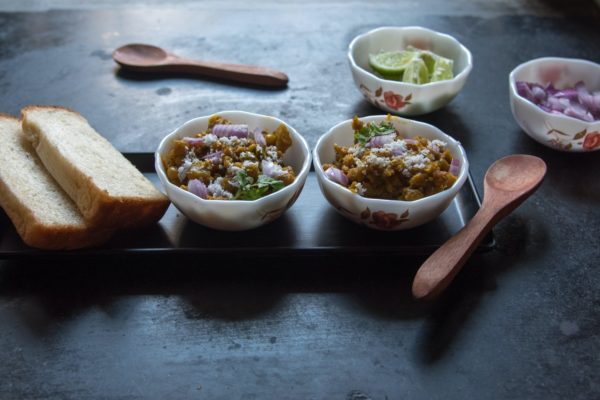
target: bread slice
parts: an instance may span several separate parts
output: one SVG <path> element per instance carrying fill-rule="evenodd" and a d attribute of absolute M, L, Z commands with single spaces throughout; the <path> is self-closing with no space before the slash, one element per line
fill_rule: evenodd
<path fill-rule="evenodd" d="M 138 228 L 158 221 L 167 209 L 170 201 L 118 151 L 89 125 L 86 119 L 76 112 L 62 107 L 46 106 L 30 106 L 22 109 L 22 126 L 27 138 L 31 141 L 38 155 L 49 172 L 74 201 L 88 222 L 93 225 L 120 228 Z"/>
<path fill-rule="evenodd" d="M 74 203 L 45 169 L 29 142 L 25 140 L 19 119 L 0 113 L 0 141 L 3 145 L 0 149 L 0 204 L 15 226 L 18 233 L 27 245 L 43 249 L 73 249 L 100 244 L 108 239 L 112 232 L 111 230 L 90 228 Z"/>

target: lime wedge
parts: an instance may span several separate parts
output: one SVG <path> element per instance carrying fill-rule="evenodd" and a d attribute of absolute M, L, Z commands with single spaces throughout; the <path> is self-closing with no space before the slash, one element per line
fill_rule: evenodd
<path fill-rule="evenodd" d="M 412 60 L 418 56 L 417 52 L 407 50 L 403 51 L 396 51 L 384 52 L 376 54 L 369 54 L 369 63 L 373 70 L 380 74 L 385 78 L 390 79 L 401 79 L 404 71 L 406 67 Z"/>
<path fill-rule="evenodd" d="M 422 51 L 420 54 L 420 58 L 424 61 L 428 70 L 429 76 L 433 73 L 435 69 L 435 65 L 440 56 L 437 55 L 429 51 Z"/>
<path fill-rule="evenodd" d="M 404 72 L 402 79 L 403 82 L 411 83 L 416 84 L 423 84 L 429 82 L 429 73 L 426 65 L 424 61 L 420 58 L 415 58 L 408 64 Z"/>
<path fill-rule="evenodd" d="M 453 77 L 453 60 L 442 57 L 439 57 L 436 61 L 433 70 L 430 81 L 433 82 L 452 79 Z"/>

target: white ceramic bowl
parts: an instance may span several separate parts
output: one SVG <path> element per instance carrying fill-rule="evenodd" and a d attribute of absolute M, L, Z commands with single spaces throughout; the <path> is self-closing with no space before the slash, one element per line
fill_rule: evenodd
<path fill-rule="evenodd" d="M 460 172 L 457 180 L 453 186 L 442 192 L 414 201 L 408 201 L 377 199 L 363 197 L 332 181 L 327 178 L 322 167 L 323 163 L 332 163 L 335 159 L 334 144 L 345 146 L 351 146 L 354 142 L 352 120 L 341 122 L 320 137 L 313 152 L 313 162 L 319 184 L 322 192 L 331 205 L 342 215 L 357 223 L 379 230 L 400 230 L 412 228 L 423 224 L 435 218 L 446 209 L 466 181 L 468 173 L 468 162 L 465 152 L 460 143 L 433 126 L 428 124 L 394 116 L 391 120 L 396 129 L 406 138 L 412 138 L 416 136 L 422 136 L 430 140 L 437 139 L 446 142 L 451 154 L 461 160 Z M 360 118 L 364 122 L 381 121 L 387 118 L 383 115 Z"/>
<path fill-rule="evenodd" d="M 576 152 L 583 152 L 600 150 L 600 121 L 588 122 L 567 116 L 548 113 L 518 94 L 516 86 L 516 81 L 524 81 L 532 83 L 538 83 L 545 86 L 551 83 L 557 88 L 573 87 L 578 81 L 583 81 L 589 91 L 600 91 L 600 64 L 578 59 L 547 57 L 535 59 L 519 65 L 509 74 L 509 88 L 511 109 L 514 117 L 521 128 L 532 138 L 542 144 L 557 150 Z"/>
<path fill-rule="evenodd" d="M 464 85 L 472 68 L 472 56 L 468 49 L 451 36 L 420 27 L 381 27 L 360 35 L 353 39 L 349 46 L 348 57 L 354 81 L 366 100 L 382 110 L 399 115 L 409 116 L 425 114 L 436 110 L 446 105 L 457 95 Z M 414 47 L 431 51 L 454 61 L 454 79 L 435 82 L 420 85 L 384 79 L 376 75 L 369 65 L 369 54 L 375 54 L 384 51 L 402 50 L 410 45 Z"/>
<path fill-rule="evenodd" d="M 311 156 L 307 142 L 294 128 L 282 121 L 273 117 L 239 111 L 223 111 L 216 114 L 234 123 L 248 124 L 250 132 L 257 128 L 273 131 L 282 123 L 288 128 L 292 139 L 292 146 L 285 151 L 283 158 L 284 164 L 292 166 L 296 174 L 296 178 L 293 183 L 274 193 L 254 201 L 234 200 L 205 200 L 169 182 L 165 172 L 161 157 L 167 154 L 174 139 L 192 135 L 207 129 L 209 116 L 200 117 L 190 120 L 165 137 L 161 142 L 155 154 L 155 168 L 161 183 L 167 195 L 175 206 L 190 219 L 197 223 L 214 229 L 234 231 L 253 229 L 274 220 L 278 217 L 293 204 L 301 192 L 310 168 Z"/>

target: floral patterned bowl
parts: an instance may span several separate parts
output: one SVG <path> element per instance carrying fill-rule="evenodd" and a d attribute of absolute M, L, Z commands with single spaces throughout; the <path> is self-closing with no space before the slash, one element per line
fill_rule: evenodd
<path fill-rule="evenodd" d="M 436 110 L 448 104 L 459 92 L 466 82 L 472 68 L 472 57 L 469 50 L 451 36 L 420 27 L 381 27 L 360 35 L 353 39 L 349 46 L 348 57 L 354 81 L 366 100 L 382 110 L 399 115 L 409 116 L 425 114 Z M 376 75 L 369 65 L 369 55 L 383 51 L 401 50 L 410 45 L 422 49 L 429 50 L 454 61 L 454 79 L 434 82 L 420 85 L 384 79 Z"/>
<path fill-rule="evenodd" d="M 547 57 L 535 59 L 519 65 L 509 75 L 510 106 L 515 119 L 522 129 L 532 138 L 542 144 L 557 150 L 572 152 L 586 152 L 600 150 L 600 121 L 588 122 L 560 114 L 552 114 L 543 110 L 517 93 L 516 81 L 524 81 L 532 83 L 538 83 L 545 86 L 551 83 L 557 88 L 572 87 L 579 81 L 583 81 L 589 91 L 596 91 L 600 89 L 600 65 L 586 60 Z"/>
<path fill-rule="evenodd" d="M 283 157 L 284 163 L 293 167 L 297 177 L 293 183 L 274 193 L 253 201 L 239 200 L 205 200 L 171 183 L 167 178 L 162 159 L 163 155 L 167 154 L 174 139 L 192 135 L 207 128 L 210 115 L 193 119 L 187 122 L 168 135 L 161 141 L 155 154 L 155 167 L 160 181 L 167 195 L 175 206 L 185 215 L 195 222 L 208 227 L 221 230 L 236 231 L 251 229 L 258 227 L 272 221 L 277 218 L 295 202 L 302 189 L 310 169 L 311 155 L 307 142 L 294 128 L 277 118 L 240 111 L 223 111 L 216 114 L 234 123 L 248 124 L 251 131 L 258 128 L 274 131 L 282 122 L 288 129 L 292 139 L 292 145 L 286 151 Z"/>
<path fill-rule="evenodd" d="M 393 116 L 391 121 L 396 129 L 406 138 L 422 136 L 431 140 L 438 139 L 447 143 L 447 147 L 455 158 L 460 159 L 460 169 L 457 181 L 448 189 L 439 193 L 413 201 L 388 200 L 363 197 L 328 179 L 322 167 L 323 163 L 332 163 L 335 159 L 334 144 L 345 146 L 351 146 L 354 142 L 354 133 L 352 127 L 352 120 L 341 122 L 320 137 L 313 152 L 313 163 L 320 189 L 328 201 L 340 214 L 356 223 L 380 230 L 403 230 L 419 226 L 433 220 L 447 208 L 466 181 L 469 167 L 465 152 L 459 142 L 447 135 L 437 128 L 428 124 Z M 386 120 L 387 116 L 380 115 L 361 118 L 362 122 L 381 121 Z"/>

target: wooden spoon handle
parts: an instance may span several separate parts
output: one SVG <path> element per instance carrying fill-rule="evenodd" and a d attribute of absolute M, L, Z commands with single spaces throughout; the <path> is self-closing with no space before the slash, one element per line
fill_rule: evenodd
<path fill-rule="evenodd" d="M 289 80 L 286 74 L 282 72 L 264 67 L 249 65 L 230 64 L 207 61 L 200 61 L 181 58 L 178 57 L 169 64 L 168 68 L 173 71 L 184 73 L 197 74 L 215 78 L 271 87 L 285 87 Z"/>
<path fill-rule="evenodd" d="M 491 229 L 495 223 L 497 214 L 492 207 L 488 207 L 484 205 L 465 226 L 432 254 L 422 265 L 417 272 L 413 282 L 412 291 L 414 297 L 420 299 L 433 299 L 446 288 L 485 236 Z"/>

